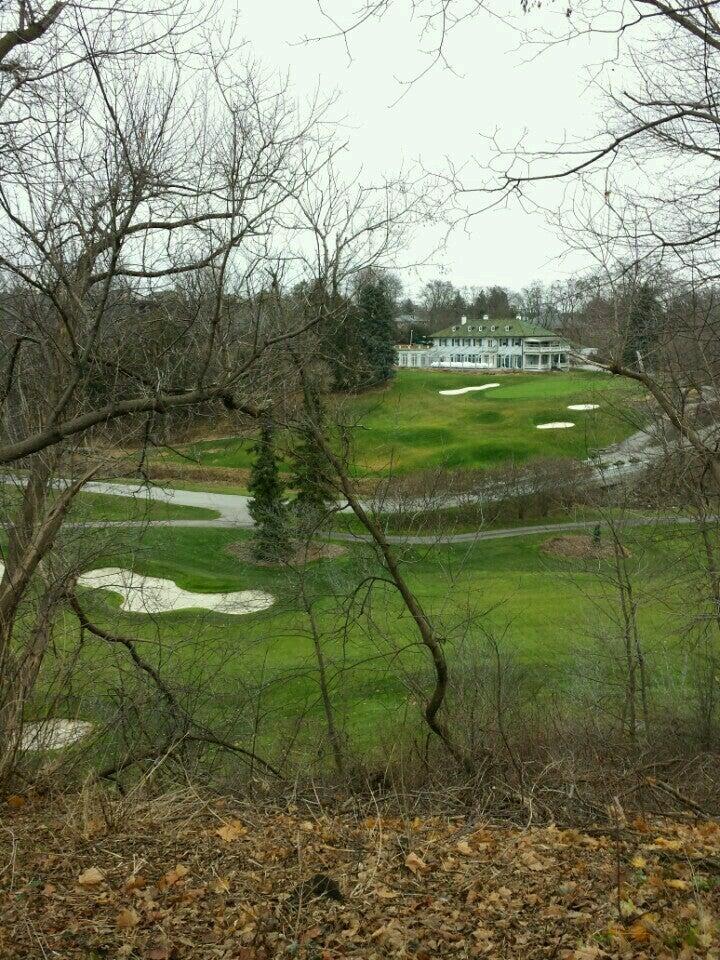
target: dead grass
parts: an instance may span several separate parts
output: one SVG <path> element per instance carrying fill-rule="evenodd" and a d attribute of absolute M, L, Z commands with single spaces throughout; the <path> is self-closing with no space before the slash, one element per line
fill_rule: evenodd
<path fill-rule="evenodd" d="M 338 544 L 315 541 L 308 543 L 304 542 L 297 544 L 291 556 L 281 561 L 259 561 L 253 556 L 251 544 L 247 541 L 239 541 L 228 544 L 225 548 L 226 553 L 242 562 L 262 567 L 279 568 L 286 566 L 302 566 L 321 559 L 335 559 L 345 555 L 349 549 Z"/>
<path fill-rule="evenodd" d="M 587 535 L 564 535 L 547 540 L 541 546 L 541 552 L 547 555 L 564 559 L 612 559 L 615 555 L 615 550 L 612 543 L 602 542 L 598 544 L 594 542 L 592 537 Z M 620 547 L 624 557 L 630 556 L 630 552 L 624 547 Z"/>

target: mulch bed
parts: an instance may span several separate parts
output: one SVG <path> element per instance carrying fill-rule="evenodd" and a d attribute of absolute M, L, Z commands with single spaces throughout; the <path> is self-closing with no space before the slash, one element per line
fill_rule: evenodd
<path fill-rule="evenodd" d="M 544 542 L 540 548 L 541 552 L 550 556 L 566 559 L 611 559 L 615 557 L 614 545 L 610 542 L 602 542 L 598 545 L 593 540 L 591 536 L 581 535 L 555 537 Z M 625 547 L 621 547 L 622 552 L 625 557 L 631 556 L 629 552 Z"/>
<path fill-rule="evenodd" d="M 257 560 L 253 555 L 250 543 L 246 541 L 239 541 L 228 544 L 224 551 L 234 558 L 243 562 L 263 567 L 276 568 L 281 568 L 285 566 L 299 566 L 322 559 L 335 559 L 344 555 L 348 552 L 347 548 L 338 544 L 328 543 L 317 541 L 299 544 L 294 550 L 290 557 L 280 562 Z"/>
<path fill-rule="evenodd" d="M 284 956 L 310 960 L 471 957 L 574 960 L 610 958 L 718 958 L 719 944 L 720 824 L 710 821 L 633 820 L 606 831 L 492 825 L 478 820 L 432 816 L 409 819 L 328 810 L 299 803 L 272 810 L 217 800 L 206 802 L 194 795 L 183 800 L 140 803 L 87 799 L 30 802 L 16 796 L 4 805 L 0 838 L 0 955 L 4 958 L 144 958 L 150 960 L 267 960 Z"/>

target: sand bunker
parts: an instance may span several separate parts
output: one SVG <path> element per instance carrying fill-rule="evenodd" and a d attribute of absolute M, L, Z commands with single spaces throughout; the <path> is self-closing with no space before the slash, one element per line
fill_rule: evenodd
<path fill-rule="evenodd" d="M 93 728 L 93 724 L 87 721 L 63 719 L 48 719 L 48 720 L 23 724 L 20 746 L 21 750 L 39 751 L 59 749 L 77 742 L 87 736 Z"/>
<path fill-rule="evenodd" d="M 471 386 L 459 389 L 443 390 L 438 391 L 440 395 L 449 396 L 454 396 L 476 391 L 482 391 L 487 389 L 499 387 L 500 383 L 491 383 L 477 386 Z"/>
<path fill-rule="evenodd" d="M 574 427 L 576 425 L 572 422 L 562 422 L 550 422 L 536 425 L 536 429 L 540 430 L 557 429 L 565 429 Z"/>
<path fill-rule="evenodd" d="M 225 614 L 240 615 L 262 611 L 270 607 L 275 601 L 274 597 L 261 591 L 242 591 L 231 593 L 197 593 L 180 589 L 173 580 L 145 576 L 132 571 L 118 568 L 105 568 L 86 573 L 78 578 L 78 584 L 86 587 L 111 591 L 124 597 L 120 607 L 123 611 L 154 614 L 189 608 L 201 608 Z M 0 579 L 4 573 L 4 564 L 0 563 Z"/>
<path fill-rule="evenodd" d="M 584 411 L 595 410 L 599 408 L 599 404 L 574 404 L 567 406 L 567 409 L 573 411 Z"/>
<path fill-rule="evenodd" d="M 79 585 L 92 588 L 107 590 L 120 595 L 124 599 L 119 608 L 127 612 L 154 614 L 189 608 L 201 608 L 224 614 L 240 615 L 258 612 L 269 608 L 275 601 L 274 597 L 260 591 L 243 591 L 231 593 L 198 593 L 182 590 L 171 580 L 146 576 L 120 568 L 105 568 L 83 574 L 78 580 Z"/>

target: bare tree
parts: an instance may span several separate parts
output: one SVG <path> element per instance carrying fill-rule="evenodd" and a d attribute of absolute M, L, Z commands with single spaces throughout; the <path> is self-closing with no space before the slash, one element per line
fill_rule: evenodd
<path fill-rule="evenodd" d="M 296 330 L 269 322 L 262 302 L 251 312 L 238 310 L 238 297 L 284 244 L 281 236 L 307 181 L 321 170 L 332 150 L 316 127 L 324 106 L 316 104 L 302 120 L 284 89 L 273 89 L 254 63 L 233 71 L 221 47 L 199 60 L 187 7 L 170 3 L 147 16 L 143 5 L 57 4 L 41 17 L 34 5 L 7 6 L 6 14 L 18 13 L 24 56 L 2 80 L 0 222 L 0 297 L 2 370 L 0 462 L 24 471 L 24 491 L 18 508 L 5 519 L 9 542 L 0 589 L 0 743 L 0 777 L 8 772 L 17 748 L 24 707 L 51 639 L 53 617 L 71 569 L 55 570 L 40 605 L 41 615 L 30 631 L 16 631 L 17 615 L 32 582 L 38 583 L 73 499 L 103 460 L 96 451 L 116 436 L 113 426 L 123 420 L 123 437 L 146 445 L 169 412 L 215 403 L 254 414 L 258 372 L 275 345 L 308 330 L 318 318 L 305 318 Z M 5 33 L 9 53 L 17 47 L 16 29 Z"/>

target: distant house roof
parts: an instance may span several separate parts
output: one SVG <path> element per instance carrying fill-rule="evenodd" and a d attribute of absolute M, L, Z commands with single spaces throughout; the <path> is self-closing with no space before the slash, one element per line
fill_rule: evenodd
<path fill-rule="evenodd" d="M 395 322 L 399 324 L 411 324 L 419 322 L 417 318 L 410 314 L 402 314 L 395 317 Z"/>
<path fill-rule="evenodd" d="M 531 337 L 561 337 L 559 333 L 547 329 L 539 325 L 522 319 L 512 318 L 469 319 L 463 324 L 459 321 L 452 325 L 432 334 L 433 338 L 446 338 L 462 336 L 469 334 L 494 334 L 498 336 Z"/>

